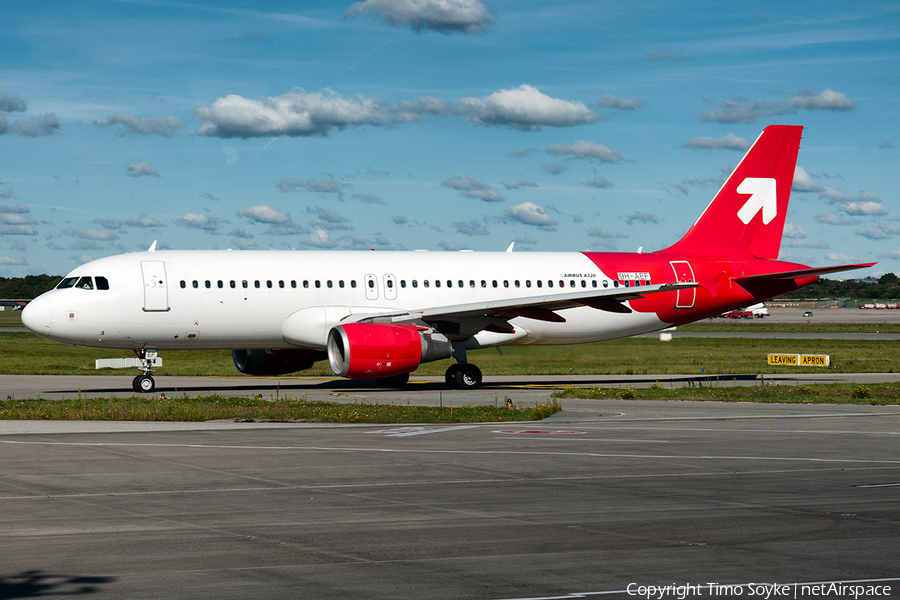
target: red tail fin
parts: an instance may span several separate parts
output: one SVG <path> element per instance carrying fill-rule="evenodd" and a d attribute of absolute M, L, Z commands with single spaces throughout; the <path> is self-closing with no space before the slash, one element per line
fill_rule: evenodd
<path fill-rule="evenodd" d="M 721 257 L 746 256 L 775 260 L 778 256 L 802 131 L 802 126 L 771 125 L 766 127 L 703 213 L 682 239 L 661 252 L 683 255 L 697 255 Z"/>

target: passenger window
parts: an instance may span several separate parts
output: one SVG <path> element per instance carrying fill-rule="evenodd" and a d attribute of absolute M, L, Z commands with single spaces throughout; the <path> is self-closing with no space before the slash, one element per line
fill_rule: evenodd
<path fill-rule="evenodd" d="M 618 288 L 619 286 L 619 284 L 618 280 L 613 280 L 613 286 L 614 288 Z"/>
<path fill-rule="evenodd" d="M 249 287 L 248 281 L 246 280 L 242 280 L 242 287 L 245 288 L 245 289 Z"/>
<path fill-rule="evenodd" d="M 109 290 L 109 286 L 108 281 L 105 277 L 99 276 L 95 278 L 96 286 L 98 290 Z"/>
<path fill-rule="evenodd" d="M 451 280 L 447 280 L 447 286 L 448 288 L 452 288 L 452 282 Z M 460 280 L 460 286 L 462 286 L 462 282 Z"/>
<path fill-rule="evenodd" d="M 552 286 L 554 285 L 552 280 L 548 280 L 548 287 L 550 288 L 554 287 Z"/>
<path fill-rule="evenodd" d="M 429 282 L 428 280 L 424 280 L 423 284 L 425 288 L 429 288 Z"/>
<path fill-rule="evenodd" d="M 499 287 L 498 286 L 498 284 L 497 280 L 493 280 L 492 282 L 492 286 L 495 288 Z"/>
<path fill-rule="evenodd" d="M 355 288 L 357 287 L 356 280 L 351 280 L 350 282 L 351 288 Z"/>
<path fill-rule="evenodd" d="M 537 280 L 536 283 L 537 287 L 540 288 L 542 287 L 542 282 L 541 280 Z"/>
<path fill-rule="evenodd" d="M 290 284 L 292 289 L 295 289 L 297 286 L 296 280 L 291 280 Z"/>
<path fill-rule="evenodd" d="M 232 289 L 236 288 L 236 282 L 234 280 L 230 280 L 230 286 Z"/>
<path fill-rule="evenodd" d="M 344 288 L 345 286 L 344 280 L 339 280 L 339 286 L 340 288 Z"/>
<path fill-rule="evenodd" d="M 412 280 L 411 284 L 413 288 L 417 288 L 418 287 L 418 283 L 417 280 Z"/>
<path fill-rule="evenodd" d="M 504 280 L 503 284 L 505 289 L 509 287 L 509 283 L 508 280 Z"/>
<path fill-rule="evenodd" d="M 224 284 L 222 280 L 218 280 L 217 283 L 218 288 L 222 289 L 224 286 Z"/>
<path fill-rule="evenodd" d="M 309 286 L 309 284 L 308 280 L 304 280 L 303 283 L 303 288 L 308 288 Z"/>
<path fill-rule="evenodd" d="M 587 283 L 586 280 L 581 280 L 581 286 L 582 288 L 586 288 L 587 287 Z M 596 288 L 596 285 L 595 286 Z"/>
<path fill-rule="evenodd" d="M 185 287 L 186 289 L 186 282 L 185 280 L 181 280 L 180 283 L 180 287 L 184 289 Z"/>
<path fill-rule="evenodd" d="M 475 283 L 474 280 L 470 280 L 469 284 L 471 289 L 475 287 Z M 485 287 L 483 283 L 482 287 Z"/>
<path fill-rule="evenodd" d="M 406 282 L 405 280 L 401 280 L 400 283 L 400 287 L 402 288 L 406 288 Z"/>
<path fill-rule="evenodd" d="M 205 287 L 208 289 L 212 288 L 211 287 L 211 282 L 210 280 L 206 280 L 205 283 Z"/>
<path fill-rule="evenodd" d="M 575 282 L 574 280 L 570 280 L 570 287 L 574 288 L 575 286 Z M 584 287 L 584 281 L 582 281 L 582 287 Z"/>
<path fill-rule="evenodd" d="M 278 285 L 279 283 L 279 288 L 283 289 L 285 286 L 284 282 L 283 280 L 279 280 Z"/>
<path fill-rule="evenodd" d="M 326 284 L 328 288 L 332 288 L 333 286 L 332 280 L 327 280 Z"/>
<path fill-rule="evenodd" d="M 388 279 L 386 283 L 388 289 L 393 289 L 393 281 L 390 279 Z"/>
<path fill-rule="evenodd" d="M 531 282 L 530 280 L 526 280 L 525 285 L 528 288 L 532 287 L 531 286 Z"/>
<path fill-rule="evenodd" d="M 271 288 L 270 289 L 274 286 L 273 285 L 271 280 L 267 280 L 266 285 L 267 283 L 267 288 Z"/>
<path fill-rule="evenodd" d="M 193 280 L 192 283 L 192 287 L 195 289 L 199 288 L 199 284 L 197 280 Z"/>
<path fill-rule="evenodd" d="M 520 287 L 520 282 L 519 280 L 515 280 L 515 287 L 518 288 Z"/>
<path fill-rule="evenodd" d="M 462 288 L 463 286 L 464 288 L 464 282 L 461 280 L 459 280 L 458 283 L 458 287 Z M 448 280 L 448 287 L 450 287 L 449 282 Z"/>
<path fill-rule="evenodd" d="M 368 286 L 370 289 L 374 289 L 375 285 L 374 280 L 371 280 L 371 278 L 368 282 Z"/>
<path fill-rule="evenodd" d="M 439 288 L 441 286 L 441 282 L 440 280 L 436 280 L 435 283 L 435 287 Z"/>
<path fill-rule="evenodd" d="M 565 284 L 563 280 L 560 280 L 559 282 L 559 286 L 560 288 L 564 288 Z M 573 282 L 573 288 L 574 286 L 574 280 Z"/>
<path fill-rule="evenodd" d="M 321 287 L 321 283 L 320 280 L 315 280 L 315 282 L 314 284 L 316 288 L 320 288 Z"/>

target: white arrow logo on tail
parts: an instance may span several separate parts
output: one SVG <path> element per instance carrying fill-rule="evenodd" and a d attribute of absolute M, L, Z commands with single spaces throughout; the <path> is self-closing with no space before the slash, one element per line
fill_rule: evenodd
<path fill-rule="evenodd" d="M 737 193 L 751 194 L 751 196 L 738 211 L 737 215 L 745 225 L 761 210 L 764 225 L 770 223 L 777 214 L 776 183 L 775 178 L 755 178 L 749 177 L 744 179 L 737 188 Z"/>

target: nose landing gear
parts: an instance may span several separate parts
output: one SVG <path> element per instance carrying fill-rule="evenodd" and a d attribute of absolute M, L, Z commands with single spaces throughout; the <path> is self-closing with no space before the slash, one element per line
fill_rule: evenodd
<path fill-rule="evenodd" d="M 132 383 L 133 391 L 141 393 L 146 393 L 153 392 L 155 388 L 155 381 L 152 375 L 154 366 L 156 366 L 158 359 L 158 353 L 156 349 L 140 349 L 142 350 L 134 350 L 138 357 L 140 364 L 139 368 L 144 374 L 135 377 Z"/>

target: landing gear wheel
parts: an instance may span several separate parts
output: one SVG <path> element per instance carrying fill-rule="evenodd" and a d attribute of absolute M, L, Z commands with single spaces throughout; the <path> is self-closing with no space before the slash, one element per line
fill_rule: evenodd
<path fill-rule="evenodd" d="M 148 375 L 139 375 L 133 379 L 133 388 L 135 392 L 148 393 L 154 391 L 155 387 L 155 381 L 152 376 Z"/>
<path fill-rule="evenodd" d="M 453 364 L 445 371 L 445 381 L 448 386 L 452 389 L 457 389 L 456 380 L 456 374 L 459 370 L 460 366 L 459 364 Z"/>
<path fill-rule="evenodd" d="M 375 380 L 380 387 L 401 389 L 406 387 L 409 379 L 409 372 L 397 375 L 383 378 L 379 378 Z"/>
<path fill-rule="evenodd" d="M 474 389 L 480 386 L 482 382 L 482 374 L 479 368 L 473 364 L 467 364 L 463 365 L 458 365 L 458 369 L 454 372 L 454 381 L 456 389 Z"/>

